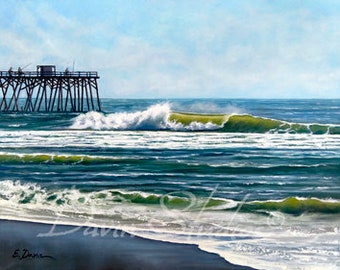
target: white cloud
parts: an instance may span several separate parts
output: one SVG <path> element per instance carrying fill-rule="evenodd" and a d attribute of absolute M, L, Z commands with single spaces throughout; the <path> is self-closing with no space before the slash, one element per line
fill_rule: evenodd
<path fill-rule="evenodd" d="M 59 68 L 72 67 L 73 61 L 76 61 L 76 69 L 98 70 L 101 77 L 100 82 L 101 92 L 107 97 L 251 97 L 340 97 L 340 68 L 336 64 L 340 57 L 337 49 L 340 47 L 340 32 L 336 27 L 340 22 L 339 17 L 316 17 L 305 10 L 290 10 L 285 12 L 264 14 L 257 9 L 248 8 L 245 12 L 246 17 L 224 10 L 196 15 L 201 21 L 197 28 L 192 26 L 182 29 L 174 36 L 168 37 L 160 31 L 153 29 L 156 36 L 136 36 L 115 30 L 114 14 L 111 21 L 105 21 L 87 25 L 85 20 L 70 18 L 51 9 L 47 2 L 32 10 L 29 5 L 17 5 L 15 21 L 9 28 L 0 28 L 0 48 L 8 53 L 0 55 L 0 60 L 6 67 L 10 65 L 41 64 L 47 62 L 56 64 Z M 167 34 L 176 30 L 174 25 L 169 25 L 171 14 L 167 13 L 167 20 L 163 20 L 161 26 Z M 164 41 L 155 42 L 155 38 L 163 38 Z"/>

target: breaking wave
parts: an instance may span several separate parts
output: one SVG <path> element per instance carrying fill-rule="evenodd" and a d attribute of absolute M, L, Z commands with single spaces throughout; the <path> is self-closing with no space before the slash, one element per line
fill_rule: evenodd
<path fill-rule="evenodd" d="M 119 204 L 152 205 L 157 205 L 167 210 L 176 209 L 183 211 L 188 210 L 201 210 L 204 206 L 204 209 L 216 209 L 233 207 L 237 204 L 234 201 L 220 198 L 210 198 L 207 202 L 206 198 L 200 198 L 189 192 L 182 191 L 163 194 L 159 194 L 136 191 L 125 191 L 113 189 L 94 191 L 83 190 L 74 188 L 50 190 L 44 188 L 36 184 L 30 183 L 22 183 L 19 181 L 6 180 L 0 182 L 0 204 L 10 203 L 12 205 L 35 205 L 36 208 L 41 209 L 55 207 L 60 207 L 73 210 L 87 208 L 98 207 L 98 211 L 103 207 L 106 209 Z"/>
<path fill-rule="evenodd" d="M 130 113 L 118 113 L 106 114 L 98 112 L 90 112 L 77 116 L 72 124 L 71 129 L 117 130 L 162 130 L 185 131 L 213 131 L 237 133 L 263 133 L 324 134 L 340 134 L 340 125 L 308 123 L 292 123 L 280 120 L 254 116 L 247 114 L 213 114 L 173 112 L 169 103 L 151 105 L 147 110 Z"/>
<path fill-rule="evenodd" d="M 114 113 L 105 115 L 105 114 L 97 112 L 90 112 L 77 116 L 71 128 L 74 129 L 84 129 L 107 130 L 212 130 L 220 127 L 210 122 L 204 123 L 196 121 L 193 121 L 187 125 L 174 121 L 169 121 L 171 113 L 170 104 L 166 103 L 164 104 L 158 104 L 151 106 L 146 110 L 132 113 Z"/>
<path fill-rule="evenodd" d="M 36 184 L 28 183 L 22 183 L 19 181 L 6 180 L 0 182 L 0 203 L 3 207 L 7 204 L 20 206 L 26 205 L 30 208 L 34 205 L 37 210 L 42 209 L 59 207 L 63 210 L 73 210 L 82 209 L 86 212 L 87 208 L 105 209 L 112 208 L 119 205 L 152 205 L 161 207 L 163 210 L 200 211 L 204 210 L 216 211 L 221 210 L 260 213 L 280 212 L 295 215 L 300 215 L 304 213 L 340 214 L 340 201 L 336 200 L 324 200 L 312 198 L 306 198 L 290 197 L 282 200 L 276 201 L 269 200 L 265 201 L 239 202 L 234 200 L 214 197 L 213 198 L 197 197 L 192 192 L 180 191 L 163 194 L 150 193 L 139 191 L 125 191 L 114 189 L 108 189 L 97 191 L 90 191 L 73 188 L 65 189 L 48 190 Z M 103 215 L 106 215 L 104 210 Z"/>

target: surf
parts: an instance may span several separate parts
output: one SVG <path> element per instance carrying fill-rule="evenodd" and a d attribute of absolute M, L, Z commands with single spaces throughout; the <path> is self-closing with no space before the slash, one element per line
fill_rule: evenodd
<path fill-rule="evenodd" d="M 176 113 L 172 112 L 170 103 L 163 103 L 161 104 L 156 104 L 149 107 L 143 111 L 129 112 L 111 113 L 107 114 L 99 112 L 90 112 L 77 116 L 74 120 L 70 128 L 84 130 L 84 129 L 97 130 L 155 130 L 157 131 L 162 130 L 185 131 L 212 130 L 216 130 L 221 127 L 222 122 L 221 119 L 221 115 L 216 116 L 212 115 L 209 116 L 192 114 L 184 116 L 180 113 Z M 187 121 L 184 119 L 190 117 Z"/>
<path fill-rule="evenodd" d="M 297 123 L 247 114 L 238 114 L 232 113 L 228 114 L 218 113 L 207 113 L 181 112 L 173 111 L 170 103 L 163 103 L 153 105 L 142 111 L 111 113 L 107 114 L 100 112 L 89 112 L 78 116 L 74 119 L 70 129 L 83 130 L 137 130 L 158 131 L 162 130 L 173 131 L 212 131 L 234 133 L 253 133 L 262 134 L 267 133 L 306 134 L 319 135 L 317 134 L 340 135 L 340 125 L 309 123 Z"/>
<path fill-rule="evenodd" d="M 19 181 L 5 180 L 0 183 L 0 203 L 10 202 L 15 205 L 32 204 L 39 208 L 62 206 L 67 206 L 75 209 L 78 208 L 97 206 L 115 207 L 119 204 L 126 204 L 150 206 L 158 206 L 165 210 L 169 210 L 176 209 L 182 211 L 234 211 L 247 212 L 257 214 L 264 214 L 274 212 L 280 212 L 293 215 L 300 215 L 306 213 L 331 214 L 340 214 L 340 201 L 332 199 L 327 200 L 325 199 L 290 197 L 279 200 L 268 200 L 243 202 L 225 198 L 215 197 L 203 197 L 197 196 L 191 192 L 181 191 L 172 192 L 164 194 L 139 191 L 127 191 L 116 189 L 109 189 L 97 191 L 93 190 L 70 188 L 72 189 L 46 189 L 35 183 L 22 183 Z"/>
<path fill-rule="evenodd" d="M 177 209 L 183 211 L 194 211 L 201 210 L 203 206 L 205 209 L 214 209 L 231 207 L 237 205 L 231 200 L 220 198 L 210 198 L 198 197 L 190 192 L 181 191 L 164 194 L 151 193 L 140 191 L 127 191 L 116 189 L 106 189 L 98 191 L 90 190 L 86 188 L 56 189 L 49 190 L 35 183 L 23 183 L 19 181 L 5 180 L 0 183 L 0 201 L 5 202 L 10 202 L 18 205 L 25 204 L 31 204 L 43 208 L 47 206 L 69 206 L 75 208 L 78 206 L 86 206 L 91 207 L 92 204 L 99 206 L 101 205 L 114 206 L 118 204 L 153 205 L 157 205 L 166 210 Z"/>

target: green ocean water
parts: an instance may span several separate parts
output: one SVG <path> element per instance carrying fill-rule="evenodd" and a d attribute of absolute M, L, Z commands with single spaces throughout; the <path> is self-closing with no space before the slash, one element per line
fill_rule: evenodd
<path fill-rule="evenodd" d="M 69 224 L 88 224 L 92 226 L 105 226 L 121 228 L 146 237 L 163 240 L 198 244 L 202 249 L 220 254 L 230 261 L 266 269 L 284 269 L 294 266 L 304 269 L 336 269 L 339 265 L 340 175 L 340 100 L 103 100 L 103 112 L 91 112 L 80 114 L 41 113 L 33 114 L 0 114 L 0 218 Z"/>

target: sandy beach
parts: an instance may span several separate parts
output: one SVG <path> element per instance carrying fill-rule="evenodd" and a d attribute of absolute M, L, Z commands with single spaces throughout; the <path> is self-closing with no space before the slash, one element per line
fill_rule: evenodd
<path fill-rule="evenodd" d="M 251 268 L 230 264 L 218 255 L 205 252 L 201 250 L 195 245 L 179 244 L 150 240 L 131 235 L 119 230 L 59 225 L 53 227 L 53 225 L 29 222 L 0 220 L 0 269 L 116 269 L 236 269 L 251 269 Z"/>

